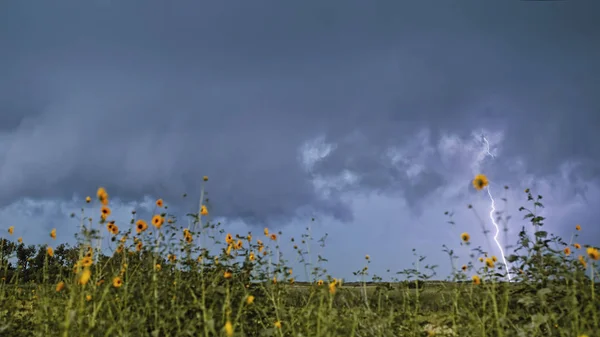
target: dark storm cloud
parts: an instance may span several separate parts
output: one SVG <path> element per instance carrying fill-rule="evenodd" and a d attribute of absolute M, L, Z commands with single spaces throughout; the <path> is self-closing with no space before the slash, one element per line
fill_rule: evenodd
<path fill-rule="evenodd" d="M 383 156 L 388 147 L 407 143 L 422 126 L 430 129 L 432 143 L 445 130 L 467 136 L 473 128 L 487 127 L 505 130 L 504 156 L 524 156 L 531 172 L 550 175 L 567 159 L 585 160 L 580 173 L 588 179 L 597 176 L 600 145 L 594 125 L 600 126 L 599 64 L 600 54 L 600 25 L 595 16 L 600 6 L 594 2 L 484 4 L 478 2 L 426 3 L 342 1 L 320 2 L 235 1 L 223 2 L 178 2 L 176 6 L 156 1 L 95 2 L 57 1 L 32 3 L 18 2 L 4 3 L 0 12 L 0 98 L 2 142 L 0 146 L 0 201 L 3 205 L 22 197 L 69 197 L 71 193 L 90 194 L 100 183 L 125 200 L 151 194 L 175 200 L 184 192 L 196 192 L 201 175 L 211 176 L 210 197 L 218 214 L 257 222 L 291 217 L 299 206 L 310 206 L 348 221 L 348 206 L 339 200 L 320 200 L 298 161 L 298 148 L 309 139 L 322 135 L 338 148 L 315 167 L 314 172 L 330 176 L 349 168 L 361 177 L 358 189 L 390 191 L 401 189 L 413 205 L 443 182 L 441 170 L 427 169 L 422 180 L 412 185 L 400 167 L 392 167 Z"/>

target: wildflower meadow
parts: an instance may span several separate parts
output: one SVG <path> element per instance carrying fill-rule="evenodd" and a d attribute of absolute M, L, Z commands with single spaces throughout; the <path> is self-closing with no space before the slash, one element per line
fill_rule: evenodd
<path fill-rule="evenodd" d="M 265 227 L 256 233 L 230 233 L 226 224 L 212 222 L 205 196 L 209 177 L 204 177 L 198 210 L 187 215 L 190 221 L 169 212 L 169 200 L 156 199 L 154 215 L 147 219 L 139 218 L 134 210 L 128 220 L 112 217 L 109 193 L 103 188 L 81 202 L 92 205 L 95 213 L 72 214 L 79 227 L 75 245 L 61 244 L 61 233 L 55 229 L 48 234 L 56 244 L 45 246 L 27 245 L 26 240 L 18 236 L 19 228 L 11 227 L 0 235 L 0 336 L 108 336 L 205 336 L 375 337 L 400 336 L 599 337 L 600 333 L 599 250 L 583 241 L 586 225 L 572 224 L 573 236 L 567 241 L 544 230 L 543 198 L 526 188 L 528 203 L 518 210 L 519 226 L 518 245 L 506 250 L 506 261 L 480 248 L 486 242 L 472 242 L 470 233 L 464 232 L 455 238 L 461 249 L 441 247 L 448 255 L 453 272 L 446 280 L 434 280 L 435 268 L 415 251 L 413 268 L 397 272 L 397 279 L 387 282 L 369 273 L 370 255 L 356 262 L 356 274 L 362 282 L 345 282 L 322 267 L 325 263 L 313 266 L 315 246 L 323 243 L 309 234 L 313 219 L 307 219 L 307 233 L 298 238 L 287 237 L 284 233 Z M 481 191 L 489 185 L 486 175 L 476 175 L 472 187 Z M 282 245 L 292 245 L 297 256 L 284 256 L 281 252 Z M 498 223 L 506 227 L 511 215 L 498 212 Z M 474 213 L 473 221 L 481 221 L 473 207 L 467 204 L 464 211 Z M 449 225 L 461 228 L 447 211 Z M 291 261 L 298 261 L 294 265 L 307 266 L 302 270 L 293 270 Z M 493 234 L 484 232 L 489 241 Z"/>

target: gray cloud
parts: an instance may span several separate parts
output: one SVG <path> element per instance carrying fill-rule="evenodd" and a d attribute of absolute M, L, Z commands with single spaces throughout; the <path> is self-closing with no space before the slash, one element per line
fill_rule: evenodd
<path fill-rule="evenodd" d="M 415 212 L 422 208 L 421 202 L 449 179 L 444 176 L 457 167 L 444 165 L 434 156 L 423 161 L 424 173 L 417 181 L 404 173 L 409 164 L 393 165 L 384 157 L 388 148 L 408 144 L 423 127 L 432 131 L 427 137 L 432 145 L 447 131 L 465 137 L 478 128 L 504 131 L 503 161 L 494 170 L 501 179 L 509 179 L 504 169 L 520 156 L 529 172 L 543 177 L 555 173 L 566 160 L 582 161 L 575 175 L 585 183 L 599 176 L 600 144 L 594 125 L 600 125 L 600 99 L 598 91 L 600 25 L 593 15 L 600 9 L 596 3 L 518 3 L 492 6 L 473 2 L 469 6 L 410 4 L 391 1 L 368 5 L 361 1 L 327 2 L 267 2 L 189 3 L 175 7 L 156 1 L 117 3 L 61 1 L 30 6 L 17 2 L 6 4 L 0 14 L 0 38 L 3 42 L 0 85 L 0 203 L 6 205 L 25 196 L 36 198 L 68 198 L 92 193 L 100 183 L 125 200 L 135 200 L 148 193 L 179 203 L 182 192 L 197 193 L 201 175 L 210 175 L 210 196 L 216 214 L 257 223 L 277 223 L 293 217 L 302 205 L 345 221 L 353 220 L 349 205 L 340 198 L 341 191 L 401 193 Z M 298 161 L 298 149 L 307 141 L 322 135 L 337 148 L 307 173 Z M 361 179 L 325 200 L 311 185 L 313 175 L 332 176 L 349 169 Z"/>

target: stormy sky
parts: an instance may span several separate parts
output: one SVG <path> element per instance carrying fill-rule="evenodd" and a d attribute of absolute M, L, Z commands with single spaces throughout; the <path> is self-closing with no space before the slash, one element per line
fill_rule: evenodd
<path fill-rule="evenodd" d="M 440 245 L 447 244 L 467 256 L 459 245 L 459 232 L 471 232 L 475 246 L 487 247 L 478 219 L 465 205 L 472 204 L 489 229 L 490 200 L 486 191 L 475 192 L 470 182 L 476 173 L 486 173 L 499 210 L 506 192 L 511 218 L 507 241 L 512 242 L 525 222 L 517 208 L 526 204 L 525 187 L 544 196 L 547 229 L 569 240 L 577 223 L 584 227 L 578 243 L 600 245 L 600 209 L 600 78 L 600 4 L 595 1 L 522 2 L 364 1 L 345 0 L 317 1 L 4 1 L 0 6 L 0 229 L 4 236 L 9 225 L 29 244 L 71 242 L 78 222 L 69 218 L 100 185 L 109 190 L 117 223 L 127 223 L 131 209 L 150 211 L 154 200 L 160 197 L 180 216 L 197 208 L 203 174 L 209 176 L 210 218 L 223 223 L 227 232 L 259 234 L 265 226 L 284 233 L 284 239 L 299 238 L 311 220 L 314 236 L 329 234 L 322 254 L 329 259 L 329 271 L 352 280 L 352 272 L 362 267 L 366 253 L 373 259 L 370 269 L 381 276 L 412 266 L 412 247 L 439 266 L 440 279 L 450 270 Z M 454 211 L 455 229 L 447 223 L 444 211 Z M 46 233 L 56 226 L 59 239 L 53 242 Z"/>

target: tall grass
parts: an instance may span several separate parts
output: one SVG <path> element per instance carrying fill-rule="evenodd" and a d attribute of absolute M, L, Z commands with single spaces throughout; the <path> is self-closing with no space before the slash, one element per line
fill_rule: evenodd
<path fill-rule="evenodd" d="M 44 246 L 36 247 L 2 238 L 0 244 L 0 336 L 299 336 L 310 337 L 333 336 L 347 337 L 384 336 L 544 336 L 600 336 L 598 287 L 592 280 L 597 279 L 598 249 L 577 244 L 579 225 L 569 243 L 543 230 L 544 218 L 538 214 L 543 198 L 525 190 L 531 208 L 521 207 L 526 222 L 518 236 L 518 243 L 507 257 L 507 263 L 480 248 L 472 248 L 468 232 L 455 237 L 462 247 L 460 253 L 444 245 L 452 267 L 452 275 L 445 281 L 429 281 L 435 274 L 435 267 L 425 263 L 426 258 L 414 252 L 414 268 L 398 272 L 399 278 L 390 283 L 369 274 L 370 256 L 354 274 L 361 277 L 361 283 L 346 283 L 326 273 L 325 260 L 320 254 L 314 263 L 314 244 L 324 245 L 326 240 L 313 241 L 310 224 L 300 239 L 287 238 L 305 268 L 301 271 L 308 282 L 295 282 L 296 273 L 281 252 L 284 234 L 266 229 L 259 235 L 228 233 L 222 224 L 208 221 L 208 210 L 202 196 L 197 214 L 189 214 L 190 222 L 181 226 L 161 200 L 157 201 L 154 218 L 141 221 L 134 212 L 128 223 L 111 218 L 108 194 L 102 188 L 97 192 L 99 214 L 78 216 L 80 227 L 76 246 L 62 244 L 50 251 Z M 509 216 L 499 213 L 497 219 L 506 231 Z M 109 253 L 101 244 L 107 236 L 112 248 Z M 461 226 L 452 220 L 452 214 L 447 212 L 450 224 L 458 230 Z M 512 282 L 506 282 L 510 272 Z"/>

